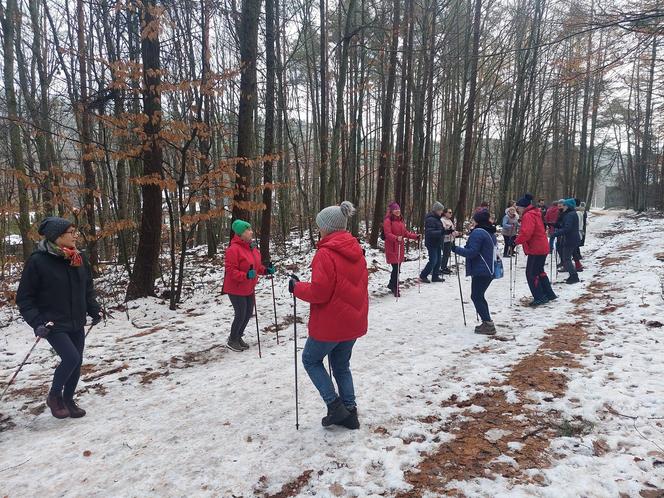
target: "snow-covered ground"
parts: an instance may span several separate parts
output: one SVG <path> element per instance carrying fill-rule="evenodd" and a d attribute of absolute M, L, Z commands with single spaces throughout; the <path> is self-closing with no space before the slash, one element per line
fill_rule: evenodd
<path fill-rule="evenodd" d="M 352 364 L 362 427 L 359 431 L 320 427 L 325 408 L 299 362 L 300 430 L 295 430 L 292 302 L 286 288 L 286 270 L 276 283 L 281 343 L 275 341 L 270 281 L 259 284 L 259 314 L 263 357 L 258 359 L 255 321 L 246 330 L 252 350 L 236 354 L 223 348 L 233 314 L 227 297 L 219 295 L 220 270 L 200 273 L 194 295 L 175 313 L 158 300 L 141 300 L 91 332 L 87 345 L 80 403 L 89 413 L 84 419 L 55 420 L 42 407 L 56 357 L 41 344 L 0 406 L 0 496 L 397 496 L 439 496 L 450 493 L 472 496 L 661 496 L 664 491 L 664 381 L 662 377 L 664 302 L 664 220 L 616 212 L 595 212 L 590 221 L 581 285 L 554 285 L 561 299 L 536 310 L 521 305 L 528 291 L 523 274 L 525 258 L 519 256 L 515 298 L 510 306 L 509 260 L 506 264 L 506 278 L 493 283 L 487 294 L 502 341 L 474 335 L 475 314 L 469 299 L 471 280 L 462 278 L 468 325 L 464 327 L 456 275 L 441 284 L 412 285 L 419 267 L 414 250 L 401 271 L 409 286 L 398 301 L 384 292 L 389 269 L 379 253 L 370 251 L 370 331 L 355 346 Z M 473 417 L 493 408 L 474 402 L 492 396 L 498 390 L 522 412 L 499 417 L 483 437 L 500 455 L 488 461 L 482 474 L 458 472 L 459 462 L 435 469 L 423 466 L 462 438 L 458 430 L 480 425 Z M 11 310 L 3 309 L 0 320 L 16 319 L 0 330 L 0 379 L 7 380 L 33 341 L 31 330 Z M 564 365 L 551 367 L 565 379 L 557 393 L 520 389 L 518 375 L 532 358 L 564 359 Z M 572 322 L 579 330 L 580 348 L 555 349 L 560 330 Z M 539 468 L 524 468 L 518 452 L 538 451 Z M 514 440 L 512 421 L 534 423 L 533 431 Z M 298 324 L 298 347 L 305 345 L 306 325 Z M 300 318 L 306 323 L 306 305 L 298 303 Z"/>

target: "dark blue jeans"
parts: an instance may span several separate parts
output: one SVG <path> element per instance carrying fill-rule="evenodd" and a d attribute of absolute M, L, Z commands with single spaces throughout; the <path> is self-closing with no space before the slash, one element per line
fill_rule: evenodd
<path fill-rule="evenodd" d="M 302 362 L 312 382 L 317 389 L 326 404 L 332 403 L 338 397 L 333 382 L 323 363 L 324 356 L 329 356 L 331 368 L 339 390 L 339 397 L 347 408 L 352 408 L 356 406 L 353 381 L 350 369 L 350 360 L 355 340 L 340 342 L 324 342 L 308 337 L 302 355 Z"/>
<path fill-rule="evenodd" d="M 430 274 L 432 274 L 432 278 L 437 279 L 440 273 L 441 253 L 441 246 L 429 247 L 427 245 L 428 257 L 428 261 L 421 273 L 419 278 L 426 278 Z"/>
<path fill-rule="evenodd" d="M 485 293 L 494 278 L 490 276 L 476 276 L 472 277 L 471 286 L 471 299 L 477 312 L 482 320 L 483 321 L 492 321 L 491 318 L 488 304 L 485 298 Z"/>
<path fill-rule="evenodd" d="M 51 333 L 45 338 L 61 359 L 61 362 L 55 370 L 51 389 L 51 393 L 57 395 L 62 394 L 65 399 L 73 399 L 77 384 L 79 380 L 85 341 L 85 333 L 83 329 L 77 331 L 68 333 L 63 332 Z"/>

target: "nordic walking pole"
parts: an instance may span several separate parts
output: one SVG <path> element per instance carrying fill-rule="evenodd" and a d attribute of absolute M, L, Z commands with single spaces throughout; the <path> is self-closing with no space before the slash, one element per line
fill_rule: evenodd
<path fill-rule="evenodd" d="M 399 240 L 397 240 L 398 244 L 398 254 L 397 263 L 398 267 L 397 272 L 397 279 L 396 290 L 397 288 L 396 298 L 397 302 L 398 302 L 400 295 L 400 278 L 401 256 L 401 244 Z"/>
<path fill-rule="evenodd" d="M 512 296 L 513 284 L 512 278 L 513 272 L 513 261 L 511 257 L 510 258 L 510 308 L 512 305 L 512 300 L 513 294 Z"/>
<path fill-rule="evenodd" d="M 272 275 L 271 280 L 272 293 L 273 301 L 273 305 L 274 315 L 275 325 L 276 339 L 278 345 L 279 343 L 279 332 L 277 315 L 276 304 L 275 292 L 274 275 Z"/>
<path fill-rule="evenodd" d="M 294 315 L 294 322 L 293 320 L 294 328 L 294 359 L 295 381 L 295 402 L 296 424 L 296 430 L 299 430 L 299 410 L 298 387 L 298 378 L 297 355 L 297 310 L 296 303 L 297 301 L 295 296 L 293 293 Z"/>
<path fill-rule="evenodd" d="M 256 327 L 257 336 L 258 348 L 259 358 L 262 358 L 261 345 L 259 327 L 258 319 L 257 304 L 256 295 L 254 291 L 254 308 Z"/>
<path fill-rule="evenodd" d="M 93 328 L 96 324 L 92 323 L 89 327 L 85 334 L 85 338 L 87 338 L 87 337 Z"/>
<path fill-rule="evenodd" d="M 421 263 L 422 247 L 422 243 L 421 238 L 418 240 L 419 244 L 418 265 L 418 277 L 421 273 Z M 422 293 L 421 292 L 421 279 L 418 278 L 418 294 Z"/>
<path fill-rule="evenodd" d="M 0 401 L 3 399 L 9 388 L 12 384 L 20 371 L 27 361 L 38 343 L 42 337 L 38 336 L 29 351 L 20 365 L 12 377 L 9 382 L 0 396 Z"/>
<path fill-rule="evenodd" d="M 457 273 L 459 290 L 462 310 L 462 313 L 464 321 L 464 326 L 467 326 L 463 297 L 462 290 L 460 275 L 460 270 L 459 266 L 457 253 L 453 251 L 454 253 L 455 262 Z M 454 239 L 453 241 L 453 247 L 455 244 Z"/>

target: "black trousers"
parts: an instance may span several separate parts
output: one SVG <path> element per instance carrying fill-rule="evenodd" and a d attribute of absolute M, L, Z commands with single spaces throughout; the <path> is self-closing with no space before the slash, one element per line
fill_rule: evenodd
<path fill-rule="evenodd" d="M 398 276 L 399 272 L 399 265 L 397 264 L 392 264 L 392 269 L 390 279 L 388 286 L 388 288 L 394 291 L 396 289 Z"/>
<path fill-rule="evenodd" d="M 45 338 L 61 359 L 61 362 L 55 370 L 51 389 L 51 393 L 57 395 L 62 394 L 65 399 L 72 399 L 76 389 L 77 384 L 79 380 L 85 341 L 85 334 L 84 329 L 73 332 L 59 332 L 50 334 Z"/>
<path fill-rule="evenodd" d="M 230 341 L 237 341 L 242 337 L 250 319 L 254 308 L 254 295 L 245 296 L 241 296 L 229 294 L 229 298 L 233 306 L 235 315 L 231 327 Z"/>
<path fill-rule="evenodd" d="M 451 252 L 452 244 L 452 242 L 444 242 L 443 246 L 443 250 L 441 264 L 441 269 L 446 270 L 448 270 L 448 264 Z"/>

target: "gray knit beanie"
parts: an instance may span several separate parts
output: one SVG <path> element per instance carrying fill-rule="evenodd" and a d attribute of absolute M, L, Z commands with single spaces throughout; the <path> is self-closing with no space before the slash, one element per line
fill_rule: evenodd
<path fill-rule="evenodd" d="M 432 211 L 444 211 L 444 205 L 438 201 L 437 201 L 433 204 Z"/>
<path fill-rule="evenodd" d="M 68 228 L 73 224 L 68 220 L 58 217 L 46 217 L 41 223 L 38 230 L 38 233 L 50 241 L 53 242 L 68 230 Z"/>
<path fill-rule="evenodd" d="M 355 213 L 355 209 L 352 203 L 348 201 L 344 201 L 338 206 L 330 206 L 325 208 L 319 212 L 316 218 L 316 223 L 319 228 L 327 232 L 333 232 L 346 230 L 348 218 Z"/>

